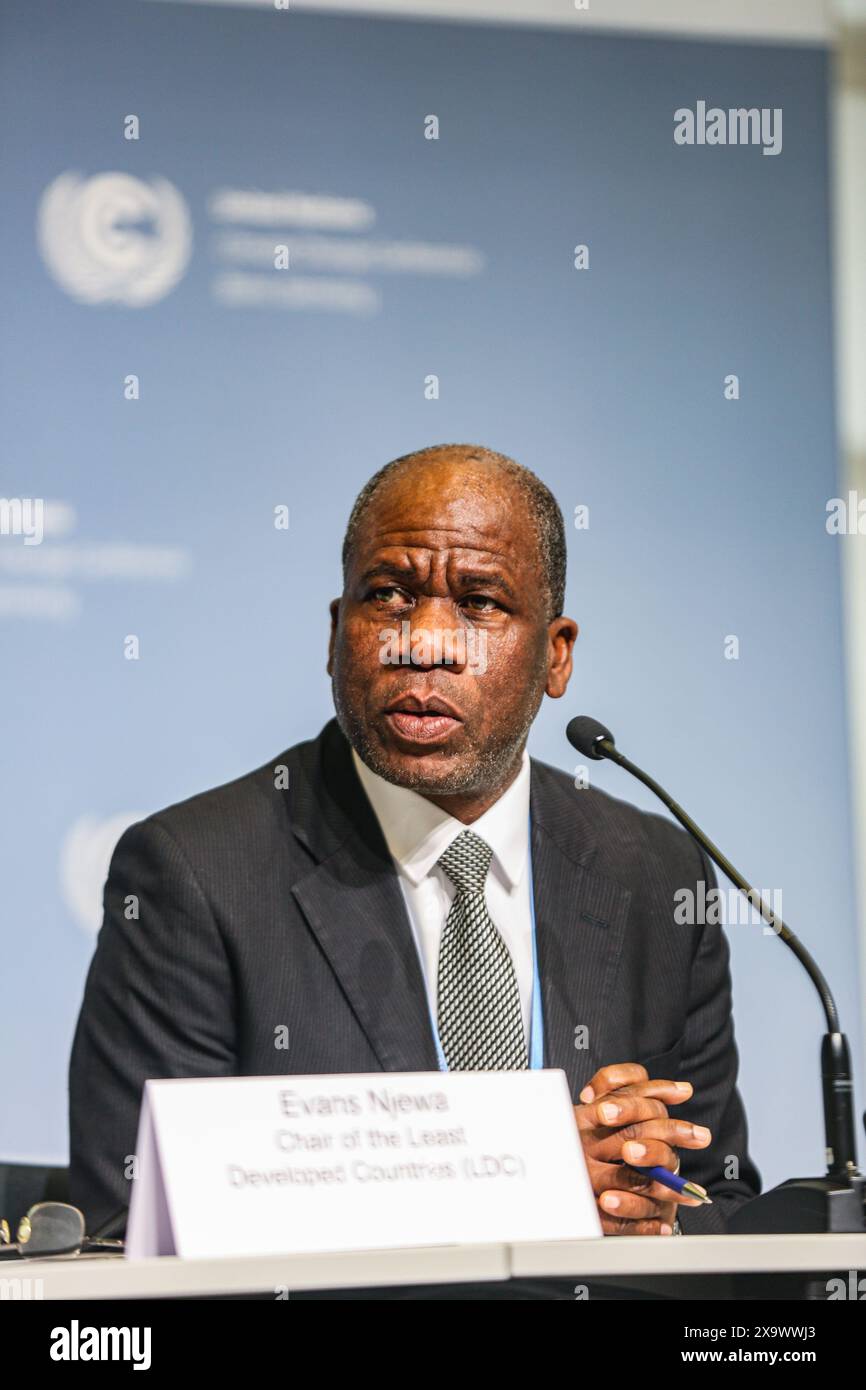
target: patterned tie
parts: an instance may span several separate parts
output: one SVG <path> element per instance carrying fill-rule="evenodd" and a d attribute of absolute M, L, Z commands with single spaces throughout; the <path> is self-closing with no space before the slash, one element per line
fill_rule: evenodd
<path fill-rule="evenodd" d="M 448 913 L 440 946 L 438 965 L 438 1032 L 449 1070 L 480 1070 L 527 1069 L 528 1061 L 516 975 L 510 953 L 488 911 L 483 891 L 492 857 L 491 847 L 470 829 L 461 832 L 437 862 L 458 890 Z"/>

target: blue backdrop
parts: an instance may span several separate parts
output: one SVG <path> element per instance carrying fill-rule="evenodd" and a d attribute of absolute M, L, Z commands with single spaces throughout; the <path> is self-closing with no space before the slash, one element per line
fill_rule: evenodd
<path fill-rule="evenodd" d="M 568 610 L 583 625 L 571 698 L 547 704 L 532 734 L 532 753 L 569 769 L 577 762 L 562 733 L 570 714 L 589 711 L 612 725 L 623 748 L 656 772 L 759 885 L 782 890 L 784 915 L 820 957 L 860 1059 L 837 541 L 825 533 L 825 501 L 837 493 L 827 249 L 826 60 L 824 52 L 165 4 L 32 2 L 3 12 L 0 102 L 7 211 L 2 232 L 3 496 L 45 498 L 43 543 L 0 536 L 2 694 L 3 1133 L 3 1156 L 64 1157 L 66 1060 L 96 926 L 106 859 L 123 823 L 251 768 L 321 726 L 332 710 L 325 668 L 328 600 L 339 591 L 339 542 L 356 489 L 387 458 L 434 441 L 479 441 L 528 463 L 553 486 L 567 516 L 588 505 L 590 528 L 570 531 Z M 731 926 L 737 1027 L 754 1153 L 767 1183 L 821 1167 L 818 1004 L 792 957 L 755 926 Z M 784 109 L 784 150 L 675 145 L 674 110 L 697 103 Z M 598 784 L 648 806 L 650 799 L 613 769 L 596 770 Z M 589 246 L 589 269 L 573 268 L 575 245 Z M 740 399 L 725 399 L 724 377 L 738 375 Z M 274 268 L 275 246 L 288 246 L 289 270 Z M 429 115 L 439 117 L 439 140 L 424 139 Z M 739 638 L 739 660 L 725 659 L 726 637 Z M 273 525 L 278 506 L 289 507 L 288 529 Z"/>

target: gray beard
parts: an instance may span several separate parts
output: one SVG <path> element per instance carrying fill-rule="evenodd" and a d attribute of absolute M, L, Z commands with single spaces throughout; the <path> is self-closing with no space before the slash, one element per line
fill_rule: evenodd
<path fill-rule="evenodd" d="M 334 693 L 337 720 L 342 731 L 361 759 L 370 770 L 392 784 L 401 786 L 427 797 L 479 794 L 506 783 L 521 753 L 538 709 L 528 710 L 520 726 L 507 740 L 476 751 L 469 766 L 456 767 L 440 778 L 427 777 L 420 769 L 416 772 L 411 769 L 396 776 L 383 757 L 381 747 L 369 737 L 366 726 L 352 719 Z"/>

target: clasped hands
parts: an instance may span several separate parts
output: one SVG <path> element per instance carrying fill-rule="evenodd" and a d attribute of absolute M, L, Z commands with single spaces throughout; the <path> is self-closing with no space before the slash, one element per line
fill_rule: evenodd
<path fill-rule="evenodd" d="M 712 1140 L 710 1129 L 670 1117 L 666 1107 L 684 1102 L 694 1093 L 690 1082 L 650 1079 L 644 1066 L 636 1063 L 611 1064 L 598 1070 L 580 1093 L 581 1104 L 573 1107 L 604 1235 L 671 1235 L 679 1206 L 701 1206 L 699 1199 L 675 1192 L 627 1165 L 662 1166 L 676 1172 L 678 1164 L 677 1148 L 705 1148 Z"/>

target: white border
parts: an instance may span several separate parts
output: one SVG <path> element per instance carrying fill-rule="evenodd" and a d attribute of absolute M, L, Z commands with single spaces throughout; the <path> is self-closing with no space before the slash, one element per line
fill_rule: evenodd
<path fill-rule="evenodd" d="M 863 260 L 866 235 L 866 195 L 862 173 L 866 159 L 866 33 L 862 29 L 843 31 L 832 100 L 833 265 L 837 410 L 839 426 L 840 479 L 839 494 L 846 499 L 850 489 L 866 495 L 866 409 L 861 388 L 866 365 L 866 272 Z M 861 1001 L 866 1000 L 866 535 L 836 538 L 841 547 L 847 677 L 848 746 L 851 760 L 852 844 L 859 932 L 859 967 L 863 1056 L 854 1060 L 855 1074 L 866 1078 L 866 1019 Z M 860 1113 L 854 1112 L 858 1145 L 863 1143 Z"/>

